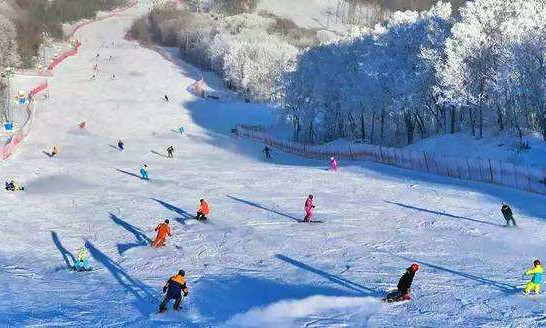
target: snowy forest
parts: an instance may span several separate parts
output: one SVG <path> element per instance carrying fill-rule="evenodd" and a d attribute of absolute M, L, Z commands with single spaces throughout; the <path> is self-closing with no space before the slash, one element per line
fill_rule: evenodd
<path fill-rule="evenodd" d="M 283 75 L 283 108 L 286 116 L 294 125 L 294 139 L 311 142 L 328 141 L 340 138 L 357 139 L 375 144 L 409 144 L 432 135 L 468 131 L 478 138 L 483 138 L 485 128 L 492 128 L 511 132 L 522 138 L 525 133 L 541 133 L 546 140 L 545 76 L 546 34 L 546 3 L 538 0 L 521 0 L 509 2 L 502 0 L 479 0 L 467 3 L 460 10 L 460 15 L 454 18 L 450 4 L 440 2 L 426 12 L 397 12 L 387 23 L 356 37 L 314 47 L 302 52 L 298 57 L 295 69 Z"/>
<path fill-rule="evenodd" d="M 370 28 L 362 27 L 352 28 L 345 34 L 321 41 L 319 31 L 299 28 L 295 24 L 277 17 L 254 13 L 232 15 L 215 12 L 203 14 L 171 8 L 157 9 L 133 26 L 133 34 L 138 38 L 151 31 L 151 40 L 166 45 L 179 47 L 183 59 L 218 72 L 233 89 L 239 90 L 247 98 L 278 103 L 282 118 L 293 127 L 293 140 L 320 144 L 342 138 L 371 144 L 404 145 L 435 135 L 469 131 L 477 138 L 482 138 L 488 129 L 518 135 L 524 148 L 523 135 L 540 132 L 546 140 L 546 87 L 544 63 L 546 52 L 546 3 L 538 0 L 523 1 L 480 0 L 467 3 L 455 12 L 451 3 L 439 2 L 426 11 L 397 11 L 382 23 Z M 411 2 L 417 7 L 428 5 L 424 2 Z"/>

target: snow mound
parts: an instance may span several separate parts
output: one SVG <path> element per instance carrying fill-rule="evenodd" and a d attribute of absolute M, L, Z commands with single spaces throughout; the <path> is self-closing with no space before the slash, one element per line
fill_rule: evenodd
<path fill-rule="evenodd" d="M 224 324 L 228 327 L 298 327 L 302 325 L 297 320 L 306 317 L 308 321 L 310 316 L 317 316 L 316 321 L 322 321 L 323 324 L 332 324 L 328 315 L 334 315 L 342 312 L 346 312 L 346 316 L 350 316 L 363 324 L 368 321 L 371 315 L 379 311 L 380 307 L 379 301 L 373 298 L 367 297 L 332 297 L 318 295 L 299 300 L 284 300 L 274 303 L 263 308 L 254 308 L 245 313 L 237 314 Z"/>

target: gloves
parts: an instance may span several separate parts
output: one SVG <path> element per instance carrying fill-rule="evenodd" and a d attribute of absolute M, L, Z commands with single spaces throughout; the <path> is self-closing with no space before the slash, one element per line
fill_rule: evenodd
<path fill-rule="evenodd" d="M 186 291 L 184 291 L 184 297 L 188 296 L 188 292 Z"/>
<path fill-rule="evenodd" d="M 163 292 L 164 294 L 167 290 L 167 287 L 165 287 L 167 286 L 163 287 Z"/>

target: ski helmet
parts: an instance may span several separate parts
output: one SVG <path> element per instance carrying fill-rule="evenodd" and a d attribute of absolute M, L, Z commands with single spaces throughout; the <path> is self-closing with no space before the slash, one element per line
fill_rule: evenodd
<path fill-rule="evenodd" d="M 169 219 L 166 219 L 164 222 L 167 224 L 169 224 Z"/>
<path fill-rule="evenodd" d="M 534 261 L 534 266 L 541 265 L 541 263 L 538 259 Z"/>
<path fill-rule="evenodd" d="M 179 270 L 178 275 L 185 276 L 185 271 L 183 270 Z"/>
<path fill-rule="evenodd" d="M 331 157 L 330 160 L 333 161 L 334 159 L 334 157 Z"/>
<path fill-rule="evenodd" d="M 417 263 L 413 263 L 410 268 L 411 268 L 412 273 L 413 272 L 417 272 L 419 269 L 419 265 Z"/>
<path fill-rule="evenodd" d="M 313 199 L 313 195 L 311 193 L 308 197 L 311 199 Z"/>

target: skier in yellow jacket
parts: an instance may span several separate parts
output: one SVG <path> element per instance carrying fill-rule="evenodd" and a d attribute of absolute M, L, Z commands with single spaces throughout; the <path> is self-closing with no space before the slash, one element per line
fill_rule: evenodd
<path fill-rule="evenodd" d="M 539 260 L 535 260 L 534 263 L 534 267 L 530 269 L 525 272 L 525 275 L 532 276 L 532 279 L 526 285 L 524 290 L 524 294 L 530 294 L 528 293 L 534 290 L 535 294 L 537 294 L 540 292 L 541 286 L 542 276 L 544 272 L 543 268 Z"/>

